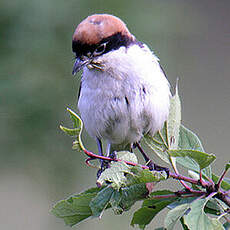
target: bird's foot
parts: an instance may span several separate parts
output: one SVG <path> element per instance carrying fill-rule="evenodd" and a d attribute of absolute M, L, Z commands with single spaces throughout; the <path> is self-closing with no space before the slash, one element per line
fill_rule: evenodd
<path fill-rule="evenodd" d="M 99 170 L 97 172 L 97 178 L 99 178 L 101 174 L 105 169 L 109 168 L 109 162 L 104 160 L 101 161 L 101 166 Z"/>

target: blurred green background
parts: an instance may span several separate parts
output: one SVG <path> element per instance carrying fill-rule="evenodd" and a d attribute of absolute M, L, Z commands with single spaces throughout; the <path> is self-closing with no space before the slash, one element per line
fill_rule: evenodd
<path fill-rule="evenodd" d="M 85 156 L 71 150 L 71 139 L 62 133 L 58 127 L 60 123 L 67 125 L 71 124 L 66 110 L 66 106 L 76 110 L 77 97 L 80 76 L 72 77 L 71 73 L 74 57 L 71 51 L 71 38 L 75 28 L 79 22 L 87 16 L 96 13 L 109 13 L 118 16 L 125 21 L 132 33 L 140 40 L 148 44 L 154 52 L 158 55 L 171 83 L 175 85 L 176 77 L 180 78 L 179 85 L 183 108 L 182 116 L 184 124 L 199 134 L 207 152 L 216 153 L 217 157 L 213 170 L 218 174 L 229 159 L 230 99 L 230 80 L 229 76 L 230 56 L 229 42 L 230 0 L 206 0 L 199 1 L 159 0 L 126 1 L 116 0 L 70 0 L 66 1 L 54 0 L 15 0 L 13 1 L 1 1 L 0 6 L 0 142 L 0 228 L 6 230 L 59 230 L 70 229 L 60 220 L 50 215 L 49 210 L 56 201 L 95 185 L 95 170 L 87 167 L 84 163 Z M 131 219 L 130 213 L 120 216 L 114 216 L 111 211 L 107 211 L 101 220 L 90 220 L 78 225 L 77 229 L 132 229 L 129 225 Z M 86 136 L 86 142 L 92 150 L 96 147 Z M 160 223 L 154 223 L 146 229 L 157 227 Z M 162 222 L 163 217 L 159 216 L 158 220 Z"/>

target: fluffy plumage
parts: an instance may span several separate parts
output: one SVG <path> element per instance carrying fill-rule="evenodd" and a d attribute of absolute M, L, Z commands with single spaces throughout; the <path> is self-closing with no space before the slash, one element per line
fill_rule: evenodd
<path fill-rule="evenodd" d="M 110 144 L 119 146 L 130 145 L 140 140 L 144 133 L 149 133 L 152 135 L 163 126 L 164 121 L 167 119 L 169 111 L 170 91 L 168 82 L 158 62 L 158 58 L 151 52 L 147 46 L 137 41 L 133 35 L 131 35 L 124 23 L 119 19 L 110 15 L 93 15 L 84 20 L 77 28 L 73 37 L 73 49 L 77 59 L 75 64 L 73 73 L 77 72 L 79 68 L 83 68 L 83 73 L 81 81 L 81 90 L 79 98 L 78 105 L 85 127 L 89 134 L 94 138 L 99 140 L 104 139 Z"/>

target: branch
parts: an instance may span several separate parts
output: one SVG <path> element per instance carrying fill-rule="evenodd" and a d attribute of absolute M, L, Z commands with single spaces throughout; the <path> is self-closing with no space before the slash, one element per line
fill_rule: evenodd
<path fill-rule="evenodd" d="M 223 172 L 219 179 L 219 180 L 216 185 L 216 188 L 219 189 L 224 178 L 228 170 L 228 168 L 226 168 Z"/>
<path fill-rule="evenodd" d="M 229 206 L 230 208 L 230 199 L 228 191 L 226 192 L 219 188 L 222 181 L 226 173 L 226 170 L 224 171 L 217 184 L 215 186 L 211 181 L 207 182 L 198 180 L 175 173 L 169 171 L 169 169 L 159 166 L 155 165 L 157 166 L 154 168 L 165 169 L 168 171 L 168 176 L 174 179 L 184 181 L 194 185 L 200 186 L 206 190 L 207 191 L 199 191 L 191 189 L 186 189 L 186 191 L 180 191 L 176 192 L 174 196 L 182 196 L 180 195 L 194 196 L 207 195 L 207 196 L 215 194 L 214 198 L 215 197 L 219 199 Z M 135 166 L 139 165 L 140 166 L 144 169 L 150 169 L 148 166 L 144 165 L 137 164 L 132 162 L 126 161 L 120 159 L 103 156 L 95 154 L 85 149 L 84 148 L 84 153 L 89 157 L 86 161 L 87 166 L 93 166 L 89 164 L 89 161 L 96 159 L 102 160 L 110 162 L 114 161 L 117 162 L 122 161 L 126 163 L 128 165 Z M 160 196 L 163 198 L 165 197 Z"/>

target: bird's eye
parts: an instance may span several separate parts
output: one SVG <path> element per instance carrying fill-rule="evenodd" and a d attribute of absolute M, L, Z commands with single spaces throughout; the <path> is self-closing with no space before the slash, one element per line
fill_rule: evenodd
<path fill-rule="evenodd" d="M 98 56 L 102 54 L 105 50 L 106 48 L 106 44 L 108 43 L 103 43 L 98 47 L 96 47 L 98 48 L 94 51 L 93 56 Z"/>

